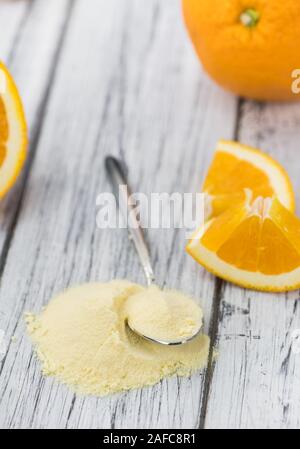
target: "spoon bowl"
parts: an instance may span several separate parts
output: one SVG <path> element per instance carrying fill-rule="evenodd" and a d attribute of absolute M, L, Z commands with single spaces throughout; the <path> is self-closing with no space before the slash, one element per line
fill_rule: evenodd
<path fill-rule="evenodd" d="M 151 337 L 144 334 L 140 332 L 136 329 L 130 324 L 130 320 L 126 320 L 126 324 L 131 331 L 140 337 L 151 342 L 152 342 L 167 346 L 174 346 L 183 345 L 193 340 L 200 334 L 201 328 L 201 327 L 191 336 L 183 339 L 175 340 L 164 340 Z"/>

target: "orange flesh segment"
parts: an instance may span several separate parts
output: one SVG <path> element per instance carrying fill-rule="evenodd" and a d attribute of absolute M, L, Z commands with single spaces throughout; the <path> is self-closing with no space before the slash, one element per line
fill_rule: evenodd
<path fill-rule="evenodd" d="M 215 216 L 217 216 L 231 207 L 235 204 L 239 203 L 246 199 L 246 195 L 245 191 L 241 191 L 243 192 L 238 192 L 230 194 L 222 194 L 211 197 L 211 203 L 213 210 Z"/>
<path fill-rule="evenodd" d="M 228 263 L 237 267 L 238 268 L 253 272 L 257 270 L 258 263 L 260 234 L 261 224 L 261 218 L 257 215 L 252 215 L 241 223 L 236 229 L 230 238 L 226 242 L 217 252 L 217 254 L 220 258 Z M 250 241 L 252 244 L 248 245 Z"/>
<path fill-rule="evenodd" d="M 241 222 L 246 218 L 247 212 L 245 207 L 238 206 L 234 206 L 213 220 L 212 224 L 204 235 L 201 240 L 202 244 L 206 247 L 211 251 L 216 252 L 221 246 L 225 242 L 226 242 L 232 233 Z"/>
<path fill-rule="evenodd" d="M 208 172 L 203 186 L 203 190 L 212 193 L 216 193 L 217 186 L 222 185 L 225 177 L 233 171 L 237 163 L 237 158 L 234 156 L 224 152 L 218 151 L 215 155 Z M 218 189 L 218 193 L 223 192 L 222 189 Z"/>
<path fill-rule="evenodd" d="M 234 169 L 228 177 L 220 186 L 215 186 L 217 193 L 219 187 L 224 192 L 229 193 L 233 193 L 238 190 L 242 190 L 247 187 L 253 191 L 259 188 L 261 196 L 269 196 L 273 194 L 273 190 L 269 183 L 268 177 L 262 172 L 249 163 L 244 161 L 239 161 Z M 261 186 L 263 186 L 263 191 L 261 191 Z"/>
<path fill-rule="evenodd" d="M 269 213 L 273 220 L 281 230 L 287 239 L 291 242 L 296 251 L 300 254 L 300 220 L 295 215 L 291 213 L 285 208 L 281 204 L 277 199 L 274 199 Z"/>
<path fill-rule="evenodd" d="M 201 239 L 201 243 L 208 249 L 213 252 L 221 259 L 227 263 L 241 269 L 252 272 L 259 272 L 266 275 L 275 275 L 289 272 L 300 267 L 300 220 L 281 205 L 277 199 L 267 200 L 256 202 L 255 212 L 241 205 L 232 208 L 213 220 L 210 226 Z M 268 201 L 270 205 L 266 212 L 265 207 Z"/>
<path fill-rule="evenodd" d="M 235 193 L 246 188 L 256 191 L 259 189 L 260 195 L 265 196 L 273 196 L 273 190 L 269 182 L 268 176 L 249 162 L 239 159 L 234 156 L 222 151 L 218 151 L 216 154 L 209 171 L 204 186 L 204 190 L 211 194 L 224 194 Z"/>
<path fill-rule="evenodd" d="M 1 166 L 5 158 L 6 154 L 6 143 L 8 139 L 9 134 L 9 130 L 6 112 L 4 104 L 2 99 L 0 96 L 0 166 Z"/>
<path fill-rule="evenodd" d="M 300 265 L 300 255 L 286 238 L 283 234 L 281 229 L 276 226 L 272 220 L 268 218 L 263 223 L 261 235 L 261 245 L 259 253 L 259 259 L 257 269 L 257 271 L 267 275 L 274 275 L 283 273 L 287 273 L 299 267 Z"/>
<path fill-rule="evenodd" d="M 212 196 L 212 204 L 215 216 L 228 208 L 233 203 L 243 198 L 243 192 L 245 188 L 253 190 L 253 199 L 259 196 L 268 197 L 273 195 L 274 191 L 269 181 L 268 176 L 249 162 L 239 159 L 233 155 L 219 150 L 215 155 L 204 184 L 203 190 Z"/>

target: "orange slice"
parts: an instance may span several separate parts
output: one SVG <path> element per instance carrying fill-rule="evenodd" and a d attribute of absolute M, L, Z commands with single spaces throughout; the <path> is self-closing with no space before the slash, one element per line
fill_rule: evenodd
<path fill-rule="evenodd" d="M 24 164 L 27 146 L 27 132 L 26 123 L 21 100 L 14 82 L 6 67 L 0 62 L 0 198 L 2 198 L 5 194 L 14 184 Z"/>
<path fill-rule="evenodd" d="M 207 222 L 194 234 L 187 246 L 187 252 L 206 268 L 219 277 L 244 287 L 259 290 L 278 292 L 296 289 L 300 287 L 300 220 L 286 208 L 275 198 L 266 198 L 258 197 L 254 199 L 249 193 L 247 198 L 240 203 L 233 206 L 223 213 Z"/>
<path fill-rule="evenodd" d="M 256 149 L 235 142 L 227 141 L 220 141 L 217 146 L 216 152 L 212 163 L 210 167 L 202 189 L 207 195 L 207 204 L 209 212 L 209 217 L 216 216 L 224 211 L 232 205 L 246 198 L 245 188 L 252 190 L 254 199 L 259 196 L 268 197 L 276 195 L 284 206 L 294 213 L 295 207 L 295 198 L 292 186 L 289 177 L 282 167 L 270 157 L 264 153 Z"/>

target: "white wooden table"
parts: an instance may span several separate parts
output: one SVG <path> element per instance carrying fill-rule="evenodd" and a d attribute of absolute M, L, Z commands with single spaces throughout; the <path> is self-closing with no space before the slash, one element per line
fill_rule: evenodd
<path fill-rule="evenodd" d="M 197 192 L 218 138 L 239 139 L 245 143 L 262 148 L 278 159 L 289 171 L 295 185 L 299 188 L 300 140 L 300 104 L 272 105 L 240 100 L 220 89 L 207 78 L 200 67 L 184 29 L 179 0 L 1 0 L 0 5 L 0 58 L 8 64 L 16 79 L 23 97 L 30 129 L 30 152 L 27 165 L 16 187 L 0 205 L 0 329 L 4 330 L 9 348 L 0 365 L 0 428 L 292 428 L 300 426 L 300 357 L 291 350 L 293 330 L 300 328 L 299 292 L 279 295 L 271 295 L 244 290 L 217 280 L 196 264 L 184 251 L 184 241 L 178 231 L 149 231 L 148 238 L 159 283 L 182 289 L 201 299 L 205 314 L 205 330 L 220 353 L 215 364 L 210 360 L 207 370 L 188 379 L 170 378 L 153 387 L 104 398 L 79 397 L 52 379 L 42 377 L 25 330 L 23 315 L 26 311 L 40 311 L 52 295 L 67 286 L 90 280 L 107 280 L 117 277 L 143 282 L 143 274 L 125 231 L 99 230 L 95 223 L 97 194 L 110 190 L 103 166 L 104 154 L 112 153 L 126 159 L 134 188 L 146 192 Z"/>

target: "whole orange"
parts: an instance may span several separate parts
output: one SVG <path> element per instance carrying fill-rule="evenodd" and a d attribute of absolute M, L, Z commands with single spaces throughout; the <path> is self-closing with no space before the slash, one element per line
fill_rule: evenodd
<path fill-rule="evenodd" d="M 222 86 L 241 96 L 262 100 L 300 100 L 300 95 L 292 86 L 300 85 L 295 78 L 300 75 L 295 70 L 300 68 L 300 0 L 183 0 L 183 13 L 188 30 L 199 57 L 205 69 L 212 78 Z"/>

